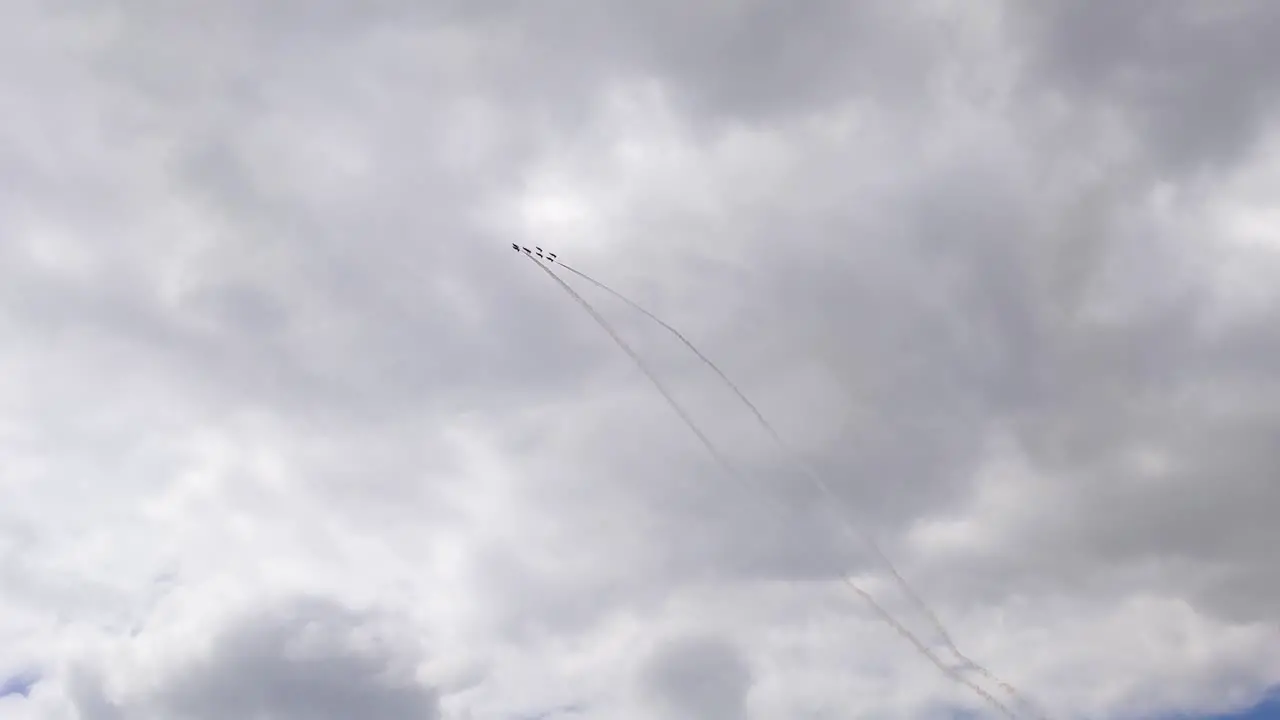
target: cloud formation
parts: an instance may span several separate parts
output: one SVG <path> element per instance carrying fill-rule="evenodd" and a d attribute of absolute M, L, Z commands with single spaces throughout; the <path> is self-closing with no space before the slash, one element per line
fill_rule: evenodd
<path fill-rule="evenodd" d="M 78 709 L 85 720 L 112 720 L 123 717 L 161 717 L 188 720 L 233 717 L 248 717 L 278 720 L 366 717 L 387 720 L 407 718 L 434 720 L 440 716 L 436 692 L 412 679 L 412 658 L 398 658 L 368 619 L 327 602 L 302 598 L 258 616 L 239 619 L 215 637 L 205 656 L 171 672 L 158 689 L 120 704 L 106 697 L 96 678 L 81 674 L 73 684 Z"/>
<path fill-rule="evenodd" d="M 656 703 L 673 717 L 704 717 L 710 720 L 740 720 L 746 717 L 746 696 L 751 684 L 750 670 L 736 648 L 720 639 L 712 637 L 688 637 L 674 640 L 661 648 L 648 662 L 644 678 L 645 687 Z"/>
<path fill-rule="evenodd" d="M 974 6 L 943 2 L 402 2 L 40 3 L 18 0 L 0 12 L 0 458 L 0 679 L 38 668 L 40 683 L 0 697 L 0 715 L 26 720 L 244 716 L 480 719 L 522 717 L 560 707 L 623 720 L 664 712 L 710 718 L 920 716 L 990 709 L 919 657 L 839 583 L 848 572 L 931 644 L 937 641 L 872 556 L 842 538 L 837 512 L 872 532 L 944 620 L 962 648 L 1060 718 L 1220 712 L 1249 705 L 1280 680 L 1278 531 L 1280 258 L 1273 199 L 1280 182 L 1276 81 L 1280 15 L 1271 3 L 1052 2 Z M 736 380 L 840 497 L 838 506 L 817 493 L 718 380 L 674 339 L 608 294 L 564 275 L 647 359 L 739 473 L 727 476 L 594 323 L 509 245 L 544 246 L 673 323 Z"/>

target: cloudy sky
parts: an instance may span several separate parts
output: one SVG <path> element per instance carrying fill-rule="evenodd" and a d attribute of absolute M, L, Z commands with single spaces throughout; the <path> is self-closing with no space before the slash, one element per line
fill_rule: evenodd
<path fill-rule="evenodd" d="M 1035 703 L 1031 708 L 984 684 L 1024 717 L 1125 719 L 1222 715 L 1255 705 L 1280 681 L 1280 251 L 1280 4 L 1266 0 L 837 1 L 208 0 L 7 0 L 0 9 L 0 716 L 6 720 L 561 720 L 730 720 L 990 717 L 993 708 L 928 662 L 842 582 L 850 576 L 953 668 L 956 659 L 874 556 L 839 532 L 843 518 L 872 533 L 965 652 Z M 559 271 L 630 342 L 734 468 L 726 472 L 604 331 L 511 243 L 543 246 L 676 326 L 744 389 L 792 448 L 780 449 L 720 380 L 673 337 L 613 296 Z M 829 484 L 838 503 L 816 492 L 803 466 Z"/>

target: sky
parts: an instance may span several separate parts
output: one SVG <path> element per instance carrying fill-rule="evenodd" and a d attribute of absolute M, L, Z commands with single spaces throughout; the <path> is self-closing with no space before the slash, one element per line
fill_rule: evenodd
<path fill-rule="evenodd" d="M 1280 701 L 1273 697 L 1243 711 L 1216 716 L 1211 720 L 1275 720 L 1280 717 Z"/>
<path fill-rule="evenodd" d="M 8 0 L 0 11 L 0 711 L 3 720 L 402 720 L 721 720 L 1001 717 L 967 682 L 1024 717 L 1111 719 L 1265 717 L 1267 691 L 1280 685 L 1280 333 L 1280 4 L 1265 0 L 850 1 L 285 0 L 213 2 Z M 730 466 L 720 465 L 607 333 L 511 243 L 545 248 L 677 328 L 741 388 L 786 442 L 780 447 L 709 367 L 645 315 L 563 269 L 557 271 L 635 351 Z M 967 656 L 1016 690 L 1021 701 L 958 661 L 877 555 L 841 532 L 847 521 L 870 535 Z M 867 593 L 943 664 L 940 671 L 845 582 Z"/>

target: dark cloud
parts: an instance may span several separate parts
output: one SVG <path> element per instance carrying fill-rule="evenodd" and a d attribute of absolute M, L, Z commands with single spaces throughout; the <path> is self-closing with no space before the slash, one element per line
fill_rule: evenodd
<path fill-rule="evenodd" d="M 693 7 L 679 3 L 597 3 L 588 8 L 565 2 L 549 13 L 544 7 L 524 18 L 531 38 L 543 39 L 555 58 L 597 50 L 604 62 L 594 67 L 612 68 L 615 77 L 656 77 L 676 91 L 693 112 L 723 119 L 770 119 L 840 102 L 865 93 L 883 98 L 920 94 L 927 86 L 940 28 L 937 18 L 901 4 L 823 1 L 794 6 L 754 1 L 739 3 L 714 3 Z M 544 74 L 553 77 L 560 68 L 573 74 L 572 63 L 566 57 Z"/>
<path fill-rule="evenodd" d="M 1160 173 L 1178 174 L 1204 166 L 1226 167 L 1249 151 L 1274 118 L 1280 50 L 1274 41 L 1280 31 L 1280 9 L 1264 0 L 1211 4 L 1183 0 L 1155 5 L 1138 0 L 1058 2 L 1011 6 L 1017 37 L 1023 40 L 1035 72 L 1028 84 L 1118 111 L 1132 123 L 1136 141 L 1149 148 L 1148 159 Z"/>
<path fill-rule="evenodd" d="M 214 641 L 205 657 L 175 671 L 152 696 L 122 708 L 107 699 L 92 678 L 81 677 L 75 697 L 81 716 L 89 720 L 111 720 L 118 717 L 152 716 L 188 720 L 240 717 L 279 720 L 367 717 L 379 720 L 435 720 L 440 714 L 437 692 L 418 683 L 412 676 L 415 657 L 403 657 L 396 638 L 383 636 L 375 621 L 327 601 L 304 599 L 278 609 L 242 619 L 224 630 Z"/>
<path fill-rule="evenodd" d="M 741 652 L 731 643 L 719 637 L 690 636 L 676 639 L 663 644 L 647 661 L 641 684 L 666 718 L 705 718 L 709 720 L 744 720 L 747 716 L 747 697 L 752 684 L 752 673 Z"/>
<path fill-rule="evenodd" d="M 506 105 L 531 120 L 554 119 L 553 133 L 571 132 L 589 121 L 594 94 L 618 82 L 653 77 L 672 89 L 693 113 L 721 119 L 773 119 L 866 96 L 895 101 L 917 99 L 929 89 L 953 34 L 946 15 L 921 5 L 824 0 L 795 7 L 757 1 L 691 7 L 677 2 L 584 4 L 556 1 L 535 6 L 516 2 L 410 4 L 396 0 L 354 9 L 339 2 L 312 6 L 275 5 L 269 10 L 238 3 L 181 13 L 161 3 L 140 2 L 130 9 L 119 43 L 113 43 L 103 71 L 146 89 L 149 94 L 202 104 L 197 93 L 213 92 L 253 106 L 269 105 L 271 81 L 260 73 L 308 81 L 297 57 L 338 40 L 415 38 L 420 44 L 413 58 L 430 60 L 430 65 L 398 66 L 395 72 L 416 78 L 428 95 L 441 89 L 501 94 Z M 178 52 L 172 37 L 196 19 L 207 32 L 184 50 L 210 55 L 215 62 L 196 68 L 154 61 Z M 271 60 L 267 67 L 249 65 L 244 56 L 224 52 L 230 46 Z M 370 70 L 366 67 L 336 68 L 339 82 Z"/>

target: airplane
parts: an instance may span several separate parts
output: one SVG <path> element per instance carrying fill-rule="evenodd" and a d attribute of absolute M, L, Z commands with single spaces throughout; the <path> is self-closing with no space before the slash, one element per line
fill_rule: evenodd
<path fill-rule="evenodd" d="M 556 261 L 557 254 L 544 251 L 541 247 L 535 246 L 536 253 L 528 248 L 512 242 L 511 246 L 514 251 L 520 252 L 522 251 L 526 254 L 531 256 L 536 255 L 539 259 L 543 259 L 553 263 Z"/>

